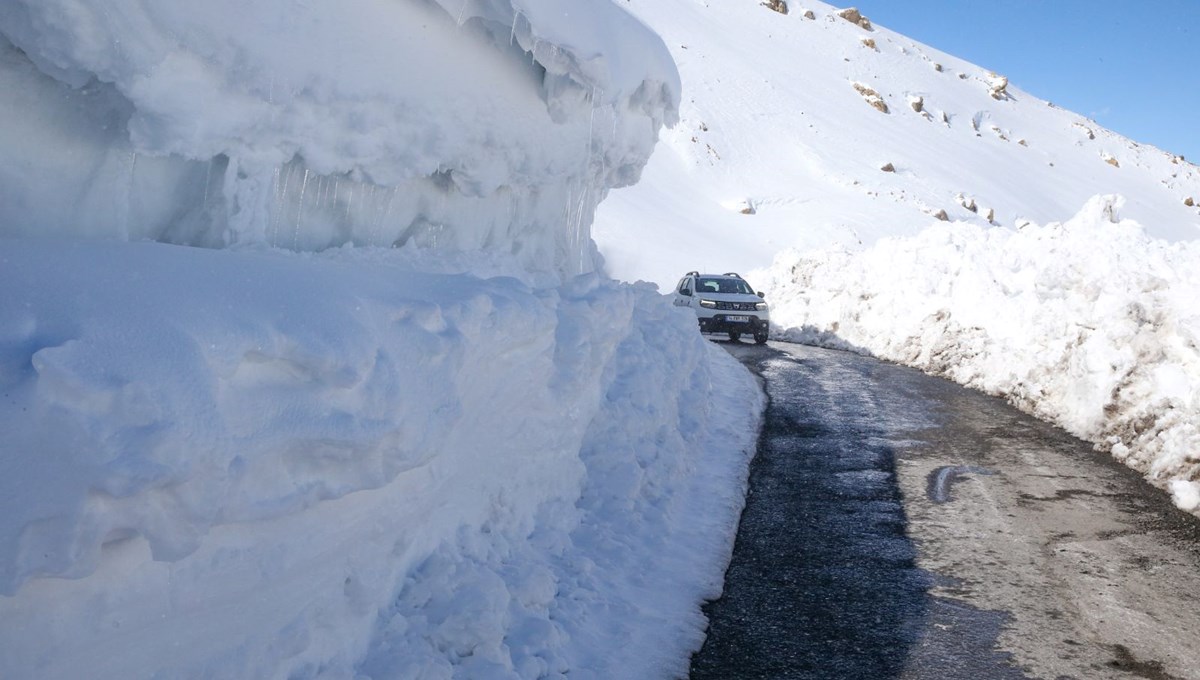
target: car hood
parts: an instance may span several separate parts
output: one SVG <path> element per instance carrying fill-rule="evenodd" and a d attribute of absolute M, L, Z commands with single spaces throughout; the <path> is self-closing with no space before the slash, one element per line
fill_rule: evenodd
<path fill-rule="evenodd" d="M 714 293 L 698 292 L 695 297 L 708 300 L 724 302 L 763 302 L 764 300 L 756 295 L 735 293 Z"/>

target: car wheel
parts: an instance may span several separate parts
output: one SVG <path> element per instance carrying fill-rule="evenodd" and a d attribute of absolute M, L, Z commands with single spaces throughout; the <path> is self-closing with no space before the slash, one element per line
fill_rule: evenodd
<path fill-rule="evenodd" d="M 731 332 L 728 334 L 731 341 L 736 342 L 740 340 L 740 333 L 736 332 Z"/>
<path fill-rule="evenodd" d="M 765 333 L 755 334 L 754 339 L 757 344 L 761 345 L 766 343 L 768 339 L 768 335 Z"/>

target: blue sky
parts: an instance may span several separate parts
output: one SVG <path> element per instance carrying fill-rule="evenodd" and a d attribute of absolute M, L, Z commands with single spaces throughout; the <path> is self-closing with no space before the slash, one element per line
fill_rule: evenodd
<path fill-rule="evenodd" d="M 947 53 L 1008 76 L 1012 84 L 1036 96 L 1096 120 L 1100 124 L 1140 143 L 1151 144 L 1200 164 L 1200 0 L 857 0 L 837 6 L 855 6 L 874 22 Z"/>

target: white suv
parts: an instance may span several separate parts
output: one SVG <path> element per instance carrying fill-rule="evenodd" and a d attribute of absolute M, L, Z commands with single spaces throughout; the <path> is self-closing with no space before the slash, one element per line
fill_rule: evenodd
<path fill-rule="evenodd" d="M 697 315 L 701 332 L 708 333 L 727 333 L 732 341 L 739 341 L 741 334 L 752 334 L 758 345 L 767 342 L 769 330 L 769 310 L 762 293 L 755 293 L 748 283 L 735 273 L 720 275 L 701 274 L 694 271 L 685 275 L 678 284 L 674 293 L 675 306 L 690 307 Z"/>

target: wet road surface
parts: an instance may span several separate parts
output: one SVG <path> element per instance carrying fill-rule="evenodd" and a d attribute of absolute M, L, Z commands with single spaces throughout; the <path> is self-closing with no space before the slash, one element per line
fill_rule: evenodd
<path fill-rule="evenodd" d="M 1151 678 L 1200 678 L 1200 521 L 1173 509 L 1166 495 L 1091 447 L 994 399 L 913 370 L 846 353 L 775 343 L 767 347 L 727 343 L 728 349 L 764 378 L 770 402 L 723 597 L 705 607 L 711 623 L 706 644 L 692 659 L 691 678 Z"/>

